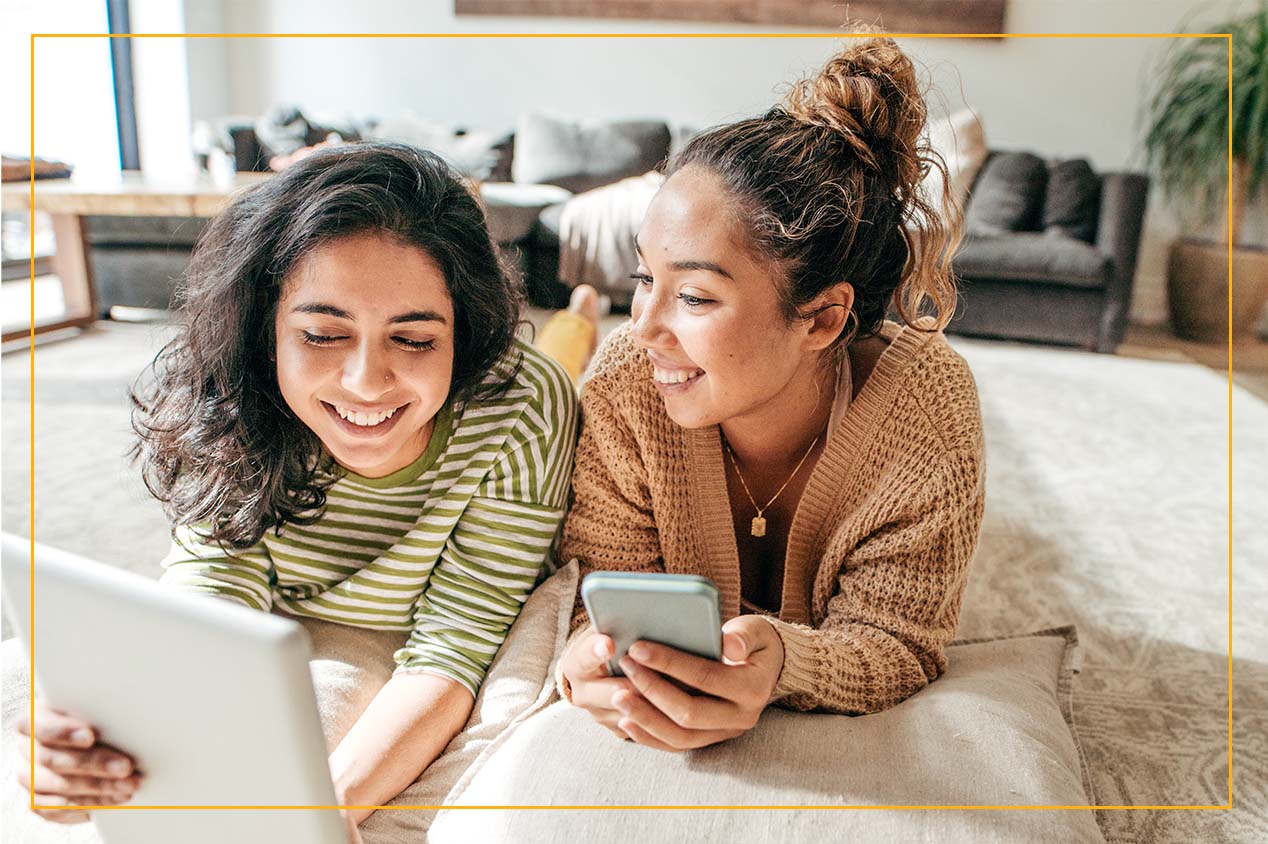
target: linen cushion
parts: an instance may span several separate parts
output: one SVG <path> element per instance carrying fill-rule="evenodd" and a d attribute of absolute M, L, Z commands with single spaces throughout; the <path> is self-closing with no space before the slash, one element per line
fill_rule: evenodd
<path fill-rule="evenodd" d="M 1048 168 L 1048 178 L 1042 217 L 1043 228 L 1047 231 L 1055 231 L 1090 243 L 1095 239 L 1100 200 L 1101 181 L 1084 158 L 1053 162 Z"/>
<path fill-rule="evenodd" d="M 637 176 L 661 166 L 668 154 L 671 139 L 669 127 L 663 121 L 636 121 L 592 122 L 538 113 L 527 113 L 521 117 L 516 131 L 512 175 L 515 182 L 553 184 L 578 193 L 631 176 Z"/>
<path fill-rule="evenodd" d="M 944 117 L 930 119 L 928 131 L 928 145 L 940 155 L 947 169 L 949 189 L 952 201 L 962 210 L 970 189 L 988 154 L 983 127 L 977 115 L 971 109 L 964 109 Z M 942 173 L 932 167 L 922 183 L 922 190 L 936 208 L 941 201 Z"/>
<path fill-rule="evenodd" d="M 467 725 L 418 779 L 387 805 L 395 806 L 432 807 L 377 811 L 360 825 L 366 844 L 419 844 L 438 807 L 467 768 L 491 745 L 522 721 L 545 707 L 555 697 L 554 662 L 562 652 L 578 584 L 578 564 L 572 561 L 540 584 L 530 595 L 490 667 Z"/>
<path fill-rule="evenodd" d="M 364 133 L 367 139 L 405 143 L 431 151 L 442 157 L 461 174 L 476 180 L 488 179 L 498 165 L 506 139 L 506 133 L 484 129 L 473 130 L 425 121 L 410 113 L 401 113 L 380 121 Z"/>
<path fill-rule="evenodd" d="M 470 768 L 446 800 L 447 806 L 532 805 L 1090 805 L 1085 768 L 1071 729 L 1070 687 L 1077 640 L 1071 627 L 1008 638 L 957 643 L 948 648 L 949 670 L 932 685 L 886 712 L 858 717 L 767 710 L 756 728 L 737 740 L 686 754 L 668 754 L 618 740 L 579 709 L 561 701 L 521 723 Z M 566 822 L 569 840 L 604 842 L 627 839 L 635 827 L 643 840 L 682 840 L 688 828 L 693 839 L 744 842 L 836 840 L 868 841 L 1012 842 L 1023 841 L 1103 842 L 1091 811 L 760 811 L 695 810 L 689 813 L 621 810 L 558 813 L 546 811 L 444 809 L 435 820 L 428 839 L 431 844 L 551 840 Z"/>
<path fill-rule="evenodd" d="M 1013 153 L 1001 152 L 993 155 L 987 160 L 973 185 L 965 213 L 965 230 L 971 234 L 999 234 L 1007 232 L 1038 230 L 1041 222 L 1048 168 L 1041 158 L 1029 153 Z"/>
<path fill-rule="evenodd" d="M 1086 243 L 1059 233 L 1055 229 L 1045 233 L 1023 232 L 998 236 L 968 236 L 954 259 L 955 272 L 964 279 L 1000 279 L 1044 282 L 1072 287 L 1101 288 L 1107 285 L 1113 273 L 1112 258 Z"/>

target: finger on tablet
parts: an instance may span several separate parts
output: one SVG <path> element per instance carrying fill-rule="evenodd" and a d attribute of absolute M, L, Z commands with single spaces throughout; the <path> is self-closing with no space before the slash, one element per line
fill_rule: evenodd
<path fill-rule="evenodd" d="M 57 773 L 46 768 L 36 768 L 33 784 L 35 792 L 43 794 L 55 794 L 77 798 L 77 803 L 83 805 L 104 805 L 126 802 L 139 785 L 139 778 L 107 779 L 97 777 L 71 776 Z M 21 776 L 20 781 L 26 778 Z"/>
<path fill-rule="evenodd" d="M 95 732 L 87 722 L 45 707 L 37 709 L 34 724 L 25 724 L 21 725 L 29 728 L 25 735 L 33 735 L 41 743 L 49 746 L 86 748 L 92 746 L 96 740 Z"/>
<path fill-rule="evenodd" d="M 58 773 L 85 776 L 93 776 L 110 779 L 121 779 L 134 773 L 134 763 L 129 757 L 105 745 L 99 745 L 87 750 L 51 747 L 37 744 L 36 763 Z"/>

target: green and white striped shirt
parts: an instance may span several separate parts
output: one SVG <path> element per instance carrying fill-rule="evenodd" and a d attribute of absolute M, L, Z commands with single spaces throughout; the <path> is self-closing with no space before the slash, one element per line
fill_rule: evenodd
<path fill-rule="evenodd" d="M 559 364 L 526 344 L 518 343 L 510 356 L 496 365 L 489 378 L 506 378 L 518 356 L 523 363 L 507 394 L 494 400 L 454 402 L 440 411 L 427 450 L 413 464 L 387 477 L 370 479 L 347 472 L 329 488 L 323 515 L 311 525 L 285 524 L 279 533 L 269 530 L 258 544 L 230 555 L 188 527 L 178 528 L 161 582 L 213 594 L 265 611 L 274 607 L 292 614 L 371 628 L 411 631 L 403 648 L 396 653 L 397 671 L 431 671 L 459 681 L 474 695 L 548 557 L 567 506 L 578 420 L 577 391 Z"/>

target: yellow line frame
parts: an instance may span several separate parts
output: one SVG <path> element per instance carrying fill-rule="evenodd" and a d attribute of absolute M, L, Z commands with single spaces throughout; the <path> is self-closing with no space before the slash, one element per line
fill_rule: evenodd
<path fill-rule="evenodd" d="M 36 38 L 594 38 L 1028 38 L 1224 38 L 1229 56 L 1229 164 L 1227 168 L 1227 193 L 1230 233 L 1232 229 L 1232 33 L 747 33 L 630 33 L 30 33 L 30 180 L 29 211 L 32 222 L 36 213 Z M 1229 667 L 1229 802 L 1212 805 L 1060 805 L 959 806 L 951 805 L 818 806 L 755 805 L 751 806 L 358 806 L 284 806 L 262 805 L 240 806 L 105 806 L 83 805 L 54 806 L 38 805 L 34 786 L 28 788 L 30 810 L 52 811 L 241 810 L 424 810 L 689 810 L 702 811 L 727 809 L 773 811 L 798 810 L 916 810 L 920 811 L 955 810 L 1129 811 L 1134 810 L 1232 810 L 1232 240 L 1229 236 L 1229 274 L 1227 391 L 1229 395 L 1229 472 L 1226 477 L 1229 494 L 1229 653 L 1226 660 Z M 36 347 L 36 229 L 30 225 L 30 343 L 28 376 L 30 383 L 30 556 L 36 554 Z M 37 719 L 34 671 L 37 645 L 30 640 L 30 723 Z M 36 579 L 30 581 L 30 621 L 36 617 Z M 34 781 L 36 738 L 30 738 L 30 778 Z"/>

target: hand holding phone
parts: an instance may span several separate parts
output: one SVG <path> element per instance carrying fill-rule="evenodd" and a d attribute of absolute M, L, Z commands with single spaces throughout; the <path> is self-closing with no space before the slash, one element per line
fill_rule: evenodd
<path fill-rule="evenodd" d="M 624 676 L 619 663 L 632 643 L 641 640 L 655 642 L 701 657 L 717 660 L 722 656 L 721 627 L 718 589 L 708 578 L 689 575 L 650 573 L 600 572 L 587 575 L 581 587 L 581 594 L 594 628 L 614 641 L 614 652 L 607 665 L 612 676 Z"/>
<path fill-rule="evenodd" d="M 660 750 L 677 751 L 702 747 L 741 735 L 756 725 L 780 676 L 784 658 L 783 644 L 773 624 L 761 615 L 742 615 L 720 625 L 720 659 L 700 656 L 671 645 L 643 638 L 623 657 L 618 657 L 615 640 L 594 627 L 575 640 L 563 658 L 563 672 L 571 687 L 571 701 L 617 735 Z M 607 664 L 615 660 L 625 677 L 607 676 Z"/>

